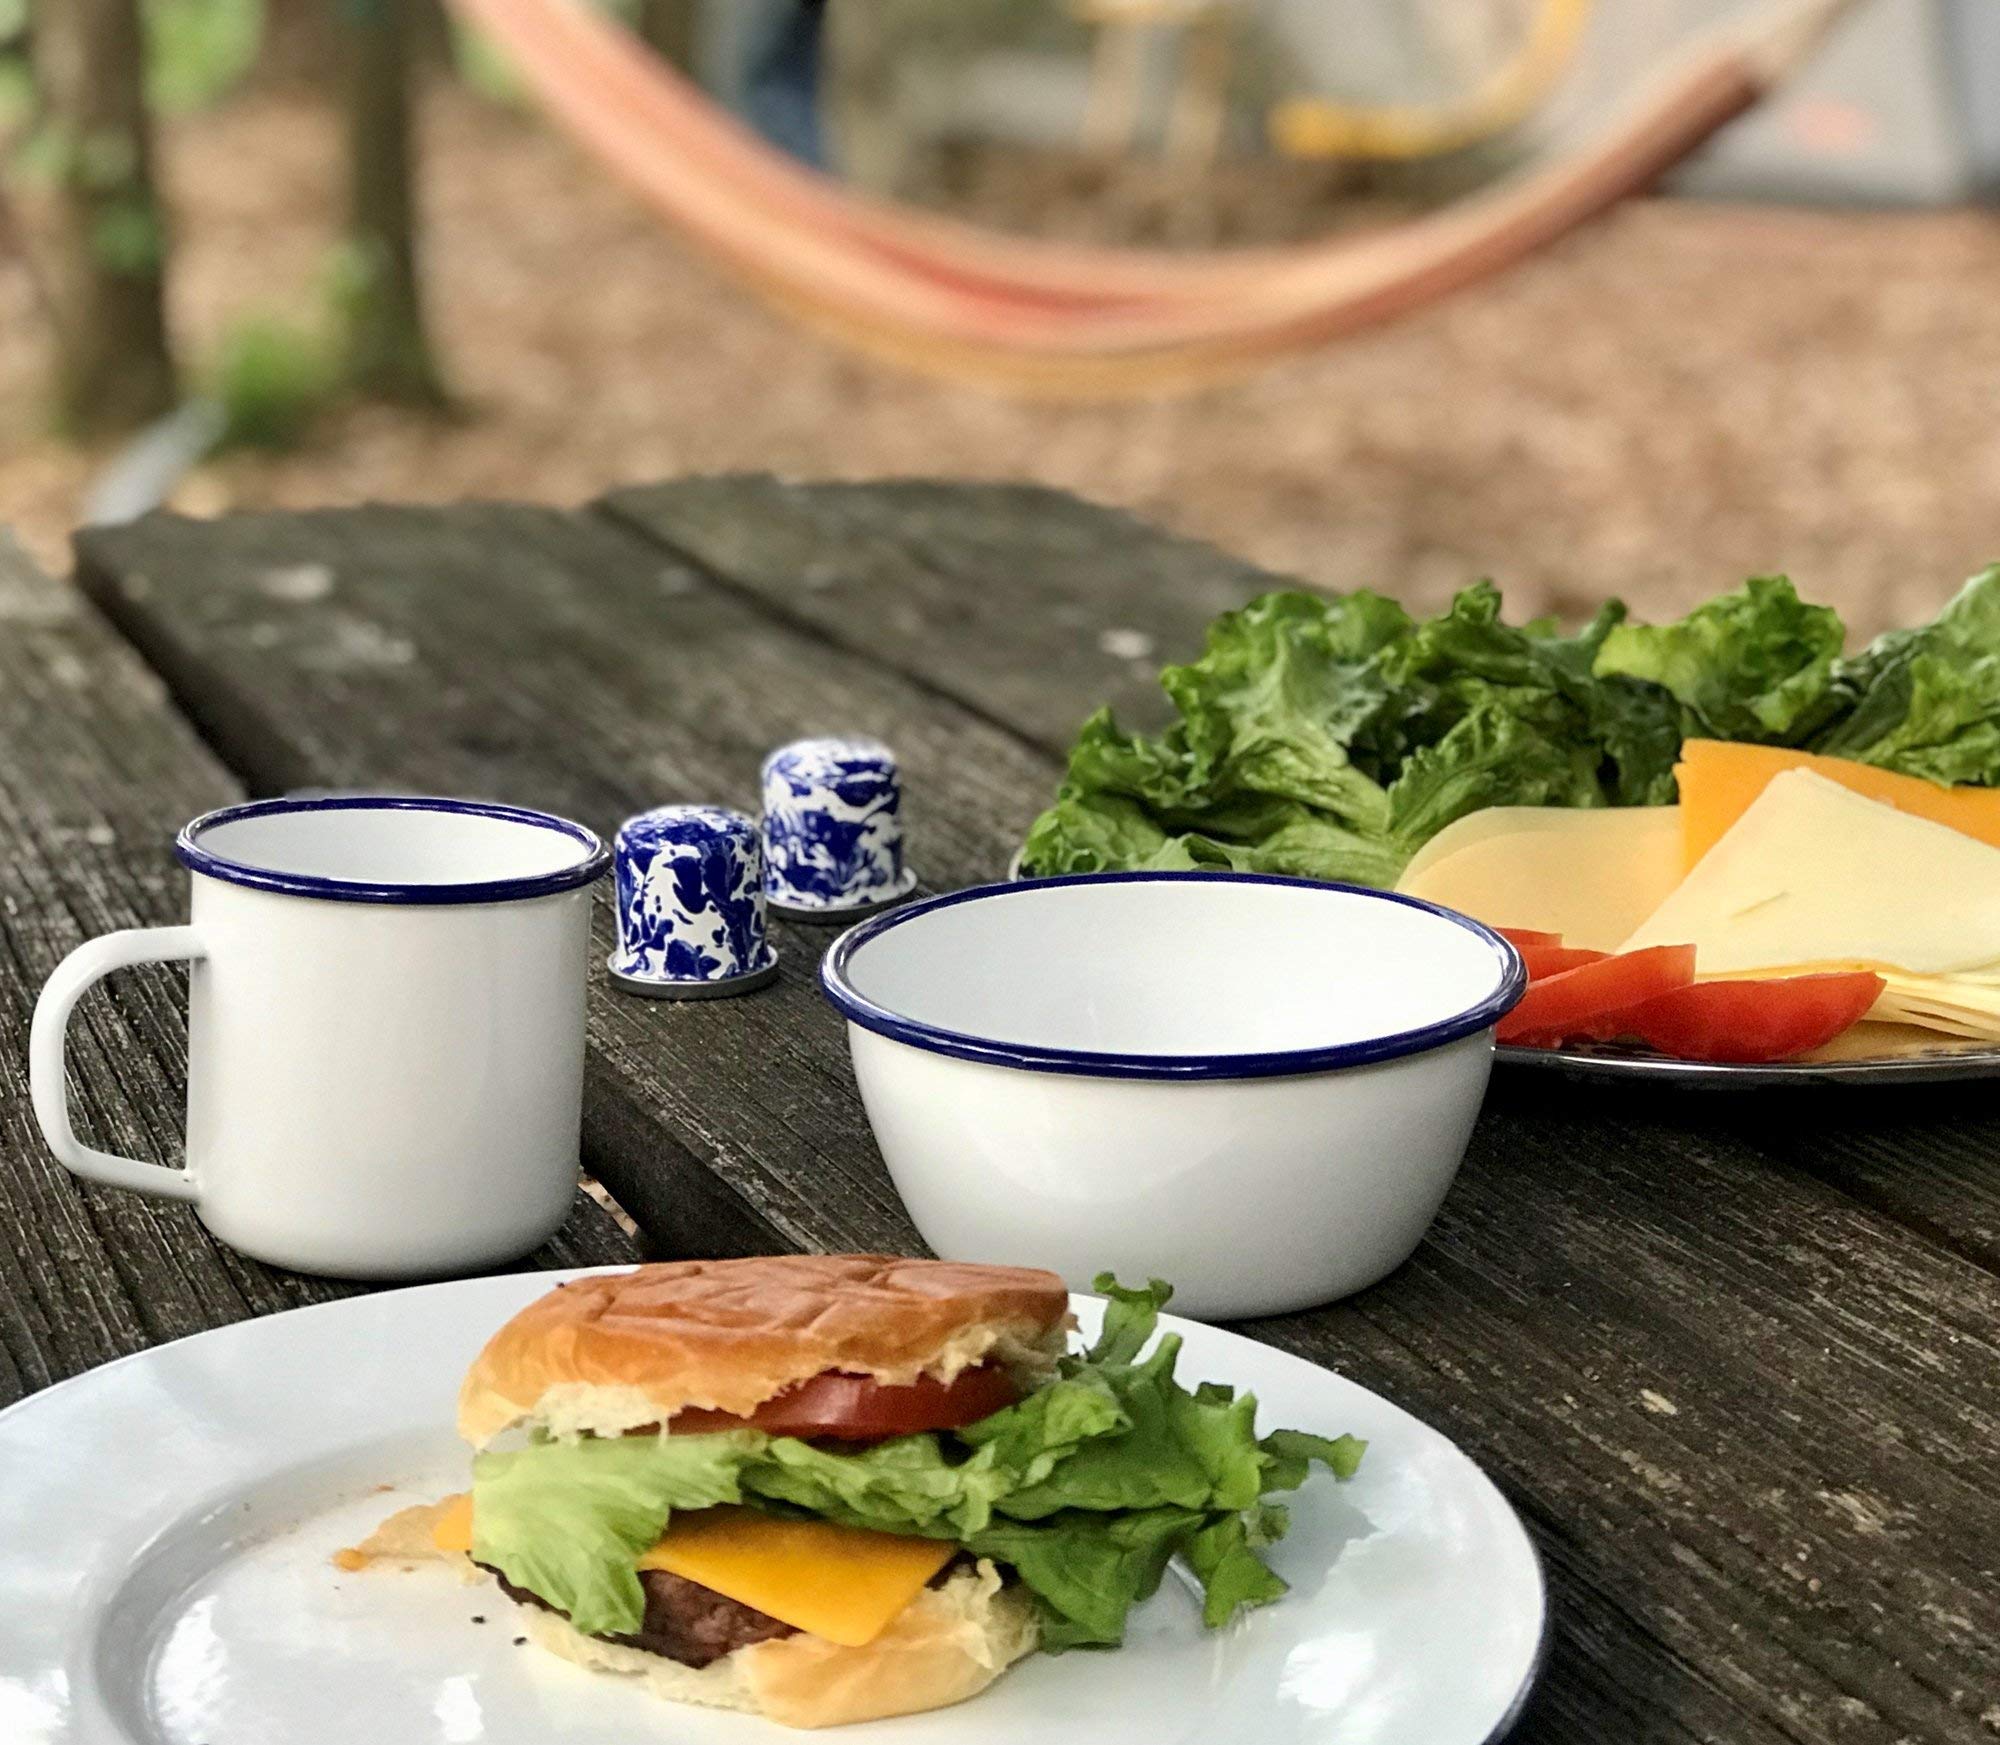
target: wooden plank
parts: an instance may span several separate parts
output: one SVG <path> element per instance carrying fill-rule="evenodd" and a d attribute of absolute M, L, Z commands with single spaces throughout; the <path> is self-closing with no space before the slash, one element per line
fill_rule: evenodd
<path fill-rule="evenodd" d="M 755 808 L 758 761 L 767 747 L 800 733 L 850 728 L 879 734 L 897 746 L 907 769 L 919 866 L 951 881 L 1003 872 L 1025 797 L 1046 781 L 1046 761 L 1004 734 L 857 659 L 774 630 L 765 616 L 609 522 L 546 511 L 486 508 L 445 513 L 384 510 L 195 523 L 164 517 L 82 539 L 80 579 L 159 669 L 229 763 L 257 789 L 394 784 L 494 796 L 567 812 L 608 833 L 632 810 L 694 796 Z M 847 1079 L 841 1028 L 816 991 L 824 929 L 780 927 L 781 983 L 753 1000 L 673 1004 L 595 991 L 585 1161 L 664 1246 L 695 1253 L 746 1252 L 797 1244 L 906 1248 L 915 1236 L 881 1170 Z M 599 950 L 610 949 L 608 907 L 599 905 Z"/>
<path fill-rule="evenodd" d="M 610 513 L 714 571 L 725 584 L 836 645 L 865 651 L 1053 753 L 1064 756 L 1080 721 L 1107 702 L 1131 723 L 1156 723 L 1165 713 L 1157 682 L 1158 665 L 1197 656 L 1210 618 L 1268 589 L 1295 583 L 1070 496 L 1038 487 L 901 481 L 879 485 L 785 485 L 762 476 L 686 480 L 616 492 L 604 501 Z M 2000 1271 L 2000 1178 L 1989 1162 L 2000 1149 L 2000 1118 L 1983 1092 L 1954 1095 L 1923 1087 L 1839 1100 L 1837 1118 L 1797 1120 L 1797 1101 L 1763 1096 L 1731 1105 L 1728 1126 L 1848 1192 Z"/>
<path fill-rule="evenodd" d="M 241 789 L 173 710 L 160 683 L 77 595 L 34 571 L 17 547 L 0 537 L 0 843 L 0 1197 L 0 1403 L 109 1359 L 230 1320 L 338 1296 L 358 1288 L 285 1272 L 243 1258 L 209 1237 L 188 1207 L 82 1184 L 50 1159 L 33 1122 L 26 1080 L 26 1038 L 35 995 L 60 956 L 84 938 L 125 926 L 172 922 L 185 916 L 185 878 L 169 850 L 173 831 L 188 816 L 243 796 Z M 72 1028 L 72 1102 L 80 1133 L 91 1142 L 135 1156 L 170 1158 L 179 1152 L 185 1059 L 182 974 L 158 969 L 125 974 L 86 999 Z M 594 1264 L 633 1257 L 634 1249 L 600 1208 L 580 1199 L 577 1215 L 536 1261 L 544 1265 Z"/>
<path fill-rule="evenodd" d="M 1161 661 L 1193 656 L 1212 617 L 1274 587 L 1297 584 L 1192 540 L 1176 538 L 1131 516 L 1045 487 L 1016 484 L 967 486 L 913 480 L 864 485 L 794 485 L 757 475 L 687 480 L 614 492 L 602 501 L 607 511 L 693 559 L 720 580 L 835 644 L 879 660 L 1060 756 L 1086 713 L 1108 702 L 1134 724 L 1151 724 L 1165 713 L 1156 678 Z"/>
<path fill-rule="evenodd" d="M 1254 1329 L 1403 1400 L 1489 1464 L 1538 1529 L 1564 1624 L 1528 1736 L 1564 1740 L 1986 1740 L 1982 1711 L 2000 1682 L 2000 1527 L 1986 1497 L 2000 1418 L 2000 1283 L 1980 1258 L 1951 1250 L 1742 1132 L 1728 1105 L 1562 1096 L 1522 1083 L 1503 1088 L 1432 1236 L 1401 1274 L 1345 1305 Z M 205 527 L 164 518 L 84 541 L 84 577 L 205 720 L 230 723 L 230 761 L 280 780 L 462 787 L 565 808 L 607 826 L 624 807 L 671 796 L 748 801 L 759 754 L 804 727 L 878 731 L 906 752 L 923 866 L 938 884 L 987 874 L 1054 773 L 1051 758 L 967 708 L 697 575 L 606 525 L 541 511 L 482 509 L 234 519 Z M 629 1204 L 662 1153 L 671 1182 L 712 1181 L 702 1206 L 659 1196 L 679 1242 L 724 1248 L 758 1235 L 828 1247 L 912 1241 L 868 1144 L 837 1029 L 807 983 L 814 935 L 787 930 L 788 975 L 768 996 L 679 1009 L 601 996 L 595 1003 L 591 1158 Z M 1841 1124 L 1838 1109 L 1802 1112 L 1788 1142 L 1805 1151 Z"/>

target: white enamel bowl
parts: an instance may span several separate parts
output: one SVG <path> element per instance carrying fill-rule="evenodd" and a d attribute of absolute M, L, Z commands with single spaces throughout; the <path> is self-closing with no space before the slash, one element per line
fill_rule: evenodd
<path fill-rule="evenodd" d="M 1491 1070 L 1492 1028 L 1526 986 L 1520 958 L 1500 936 L 1458 914 L 1391 893 L 1246 874 L 1131 873 L 978 887 L 885 913 L 843 934 L 825 958 L 822 984 L 846 1019 L 856 1077 L 881 1152 L 919 1230 L 940 1256 L 1046 1266 L 1081 1288 L 1099 1271 L 1174 1281 L 1177 1309 L 1207 1320 L 1294 1310 L 1359 1291 L 1403 1263 L 1428 1227 L 1458 1168 Z"/>

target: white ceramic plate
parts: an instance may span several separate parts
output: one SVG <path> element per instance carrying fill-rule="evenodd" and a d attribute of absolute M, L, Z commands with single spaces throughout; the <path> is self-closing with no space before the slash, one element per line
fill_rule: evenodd
<path fill-rule="evenodd" d="M 222 1329 L 116 1362 L 22 1402 L 0 1420 L 0 1740 L 15 1745 L 353 1745 L 360 1740 L 409 1745 L 634 1745 L 765 1745 L 788 1734 L 761 1719 L 674 1707 L 515 1642 L 514 1608 L 489 1582 L 463 1586 L 446 1568 L 340 1574 L 328 1560 L 398 1506 L 463 1487 L 467 1454 L 450 1429 L 458 1378 L 491 1329 L 563 1275 L 539 1272 L 352 1298 Z M 1295 1499 L 1293 1530 L 1272 1556 L 1294 1593 L 1213 1637 L 1201 1631 L 1192 1595 L 1172 1578 L 1135 1617 L 1123 1651 L 1032 1658 L 965 1707 L 855 1729 L 852 1737 L 919 1745 L 1024 1745 L 1071 1738 L 1106 1745 L 1218 1740 L 1483 1745 L 1511 1724 L 1538 1665 L 1546 1605 L 1537 1558 L 1519 1521 L 1487 1477 L 1440 1435 L 1355 1384 L 1289 1355 L 1204 1325 L 1168 1321 L 1186 1339 L 1183 1376 L 1229 1380 L 1258 1393 L 1263 1423 L 1360 1434 L 1372 1444 L 1359 1476 L 1343 1486 L 1319 1474 Z M 1093 1327 L 1098 1304 L 1077 1298 L 1079 1317 Z"/>

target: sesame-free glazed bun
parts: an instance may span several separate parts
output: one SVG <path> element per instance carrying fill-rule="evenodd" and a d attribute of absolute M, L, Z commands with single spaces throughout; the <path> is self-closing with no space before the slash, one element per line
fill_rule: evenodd
<path fill-rule="evenodd" d="M 510 1427 L 527 1423 L 556 1435 L 613 1435 L 664 1421 L 688 1406 L 747 1415 L 776 1393 L 826 1371 L 840 1371 L 903 1386 L 927 1376 L 946 1381 L 972 1365 L 993 1360 L 1033 1383 L 1043 1379 L 1061 1352 L 1070 1320 L 1066 1287 L 1055 1274 L 1039 1270 L 870 1255 L 792 1255 L 662 1264 L 562 1284 L 502 1325 L 473 1364 L 461 1388 L 457 1426 L 464 1438 L 480 1446 Z"/>

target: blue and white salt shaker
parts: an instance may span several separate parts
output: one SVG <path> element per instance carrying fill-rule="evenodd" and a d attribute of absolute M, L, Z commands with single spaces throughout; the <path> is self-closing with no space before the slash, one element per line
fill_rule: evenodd
<path fill-rule="evenodd" d="M 718 997 L 752 991 L 776 979 L 778 958 L 767 938 L 761 853 L 757 825 L 740 811 L 705 805 L 668 805 L 630 818 L 618 829 L 614 852 L 618 945 L 607 964 L 614 982 L 625 991 L 667 999 Z"/>
<path fill-rule="evenodd" d="M 772 912 L 797 920 L 843 921 L 899 901 L 913 889 L 916 875 L 904 865 L 899 772 L 893 751 L 876 741 L 852 738 L 811 738 L 784 745 L 766 757 L 762 770 L 765 892 Z"/>

